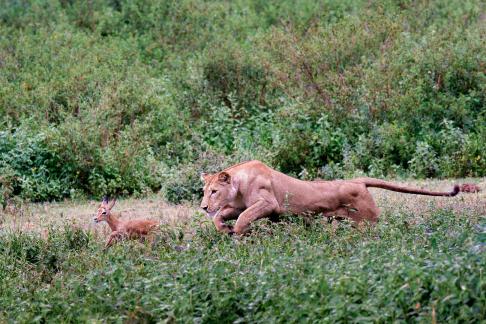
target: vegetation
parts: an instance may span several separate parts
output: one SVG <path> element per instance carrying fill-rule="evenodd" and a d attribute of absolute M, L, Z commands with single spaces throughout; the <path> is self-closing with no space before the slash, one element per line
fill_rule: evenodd
<path fill-rule="evenodd" d="M 384 214 L 379 225 L 361 232 L 342 222 L 335 231 L 323 220 L 288 217 L 278 224 L 260 220 L 250 236 L 239 239 L 215 232 L 214 226 L 198 217 L 175 227 L 162 227 L 158 241 L 153 247 L 128 240 L 104 252 L 102 248 L 104 240 L 89 231 L 67 225 L 64 229 L 51 228 L 47 237 L 27 232 L 5 231 L 0 235 L 0 322 L 106 322 L 123 321 L 149 323 L 157 321 L 219 323 L 250 322 L 380 322 L 403 321 L 449 323 L 478 323 L 486 319 L 486 286 L 485 219 L 462 208 L 457 213 L 450 209 L 433 208 L 429 216 L 416 217 L 413 213 L 398 210 Z"/>
<path fill-rule="evenodd" d="M 245 159 L 259 159 L 282 171 L 304 179 L 319 178 L 334 179 L 363 174 L 379 177 L 486 177 L 486 55 L 484 2 L 477 0 L 382 0 L 300 0 L 171 1 L 151 0 L 0 0 L 0 203 L 0 322 L 202 322 L 206 323 L 275 322 L 480 322 L 486 320 L 486 241 L 483 197 L 477 194 L 476 210 L 468 198 L 458 196 L 454 208 L 430 205 L 428 212 L 414 199 L 412 208 L 402 208 L 393 200 L 377 226 L 359 231 L 343 221 L 335 229 L 320 218 L 284 216 L 278 224 L 260 220 L 248 236 L 237 238 L 217 233 L 209 220 L 191 209 L 183 219 L 161 227 L 154 244 L 128 241 L 102 251 L 103 237 L 87 226 L 93 206 L 74 205 L 68 212 L 28 215 L 30 205 L 49 213 L 49 205 L 28 203 L 116 194 L 137 197 L 158 191 L 169 202 L 191 200 L 201 194 L 200 171 L 213 172 Z M 148 207 L 148 199 L 130 210 L 141 209 L 145 217 L 161 210 L 179 217 L 174 208 Z"/>
<path fill-rule="evenodd" d="M 450 177 L 486 175 L 485 74 L 486 55 L 484 6 L 479 0 L 429 1 L 289 1 L 115 0 L 111 1 L 51 0 L 2 0 L 0 10 L 0 195 L 4 204 L 14 196 L 33 201 L 57 200 L 64 198 L 118 193 L 139 195 L 162 189 L 171 201 L 190 199 L 199 191 L 198 172 L 215 170 L 244 159 L 258 158 L 283 171 L 304 178 L 340 178 L 362 173 L 377 176 Z"/>

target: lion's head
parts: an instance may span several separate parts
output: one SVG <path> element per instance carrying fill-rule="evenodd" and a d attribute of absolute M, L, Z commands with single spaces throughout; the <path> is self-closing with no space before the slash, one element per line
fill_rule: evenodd
<path fill-rule="evenodd" d="M 232 177 L 225 171 L 214 174 L 201 174 L 201 179 L 204 183 L 204 195 L 200 207 L 207 212 L 210 217 L 214 217 L 221 209 L 231 203 L 236 198 L 237 191 L 234 185 Z"/>

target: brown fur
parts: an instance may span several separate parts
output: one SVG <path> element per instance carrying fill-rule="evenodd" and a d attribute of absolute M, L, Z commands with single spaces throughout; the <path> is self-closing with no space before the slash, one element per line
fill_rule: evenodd
<path fill-rule="evenodd" d="M 470 193 L 477 193 L 481 191 L 480 187 L 478 185 L 470 183 L 465 183 L 460 185 L 460 190 L 461 192 Z"/>
<path fill-rule="evenodd" d="M 97 216 L 93 219 L 96 222 L 106 221 L 111 229 L 112 231 L 105 245 L 106 249 L 116 242 L 123 239 L 144 239 L 151 231 L 155 229 L 159 222 L 154 220 L 146 219 L 122 220 L 119 219 L 120 213 L 112 213 L 111 210 L 115 203 L 115 199 L 110 202 L 105 197 L 97 211 Z"/>
<path fill-rule="evenodd" d="M 241 234 L 246 232 L 251 222 L 261 218 L 286 212 L 291 212 L 297 214 L 310 213 L 322 213 L 326 216 L 333 216 L 350 218 L 357 223 L 364 221 L 375 223 L 380 213 L 367 187 L 374 187 L 406 193 L 436 196 L 455 196 L 459 191 L 459 187 L 455 186 L 453 192 L 437 192 L 400 186 L 382 180 L 370 178 L 359 178 L 351 180 L 319 181 L 303 181 L 291 177 L 272 169 L 259 161 L 250 161 L 235 165 L 215 174 L 202 174 L 201 177 L 204 182 L 204 196 L 200 206 L 213 218 L 214 224 L 219 231 Z M 234 228 L 224 223 L 230 219 L 237 219 Z"/>

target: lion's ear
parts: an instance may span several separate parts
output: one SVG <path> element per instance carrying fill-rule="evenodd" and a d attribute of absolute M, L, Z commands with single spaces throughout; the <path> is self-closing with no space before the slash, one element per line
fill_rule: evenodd
<path fill-rule="evenodd" d="M 231 176 L 226 172 L 220 172 L 218 175 L 218 181 L 224 183 L 231 183 Z"/>

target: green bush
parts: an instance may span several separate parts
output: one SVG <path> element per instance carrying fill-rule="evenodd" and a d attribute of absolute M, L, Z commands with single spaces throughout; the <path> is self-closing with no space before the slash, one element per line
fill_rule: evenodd
<path fill-rule="evenodd" d="M 200 189 L 204 186 L 201 177 L 201 173 L 214 173 L 219 171 L 236 163 L 237 159 L 225 156 L 209 150 L 203 153 L 192 162 L 185 165 L 180 165 L 175 169 L 167 169 L 162 181 L 162 191 L 165 197 L 169 202 L 178 203 L 185 201 L 193 202 L 202 197 L 203 191 Z"/>
<path fill-rule="evenodd" d="M 202 165 L 198 159 L 207 150 L 230 161 L 260 159 L 285 172 L 304 178 L 325 177 L 349 177 L 359 173 L 377 176 L 457 177 L 485 175 L 484 115 L 486 84 L 484 69 L 484 27 L 481 1 L 389 1 L 373 3 L 357 0 L 335 1 L 210 1 L 190 0 L 167 2 L 157 0 L 117 1 L 6 1 L 0 10 L 0 62 L 1 192 L 3 204 L 13 196 L 39 201 L 82 195 L 139 194 L 162 189 L 173 196 L 171 200 L 189 199 L 198 189 L 190 168 L 199 169 Z"/>
<path fill-rule="evenodd" d="M 52 199 L 60 199 L 69 195 L 69 189 L 72 188 L 72 174 L 64 172 L 62 159 L 58 154 L 47 149 L 46 135 L 42 133 L 38 133 L 33 136 L 27 132 L 18 131 L 12 134 L 8 132 L 0 132 L 0 171 L 2 175 L 1 187 L 4 204 L 12 195 L 20 195 L 25 198 L 35 201 L 42 201 Z"/>

